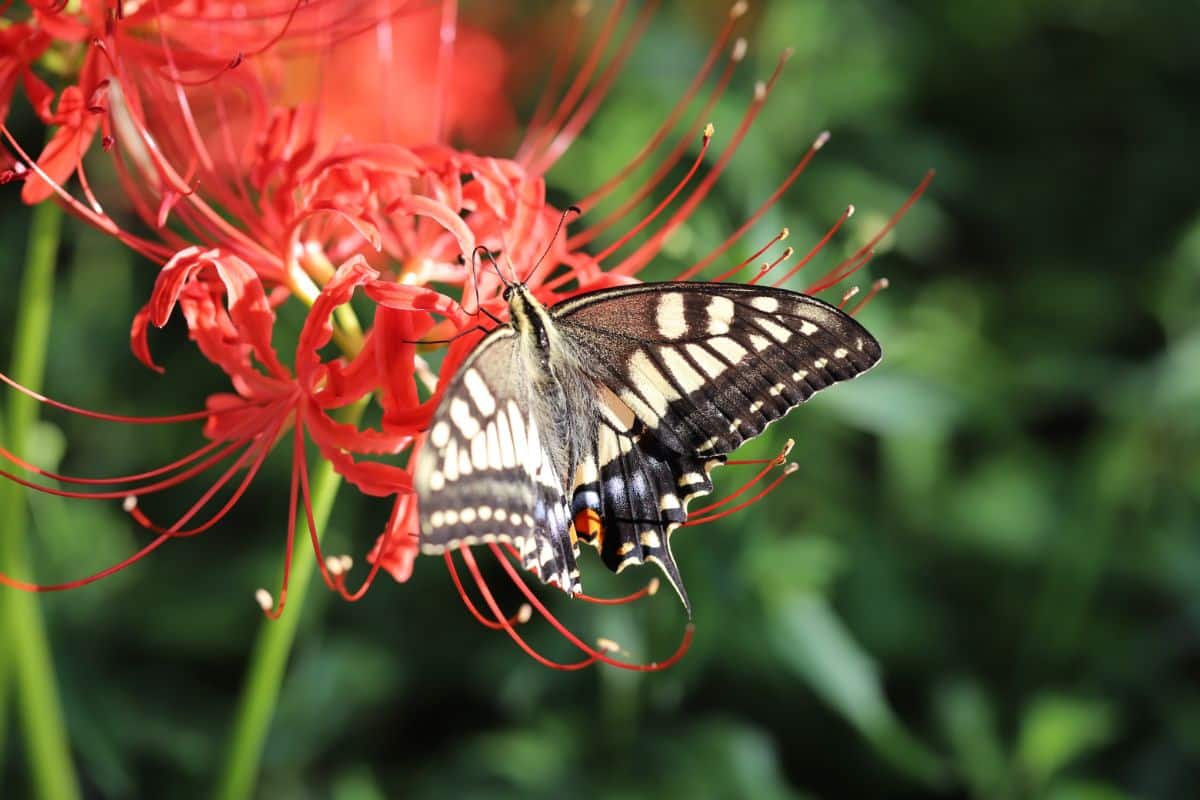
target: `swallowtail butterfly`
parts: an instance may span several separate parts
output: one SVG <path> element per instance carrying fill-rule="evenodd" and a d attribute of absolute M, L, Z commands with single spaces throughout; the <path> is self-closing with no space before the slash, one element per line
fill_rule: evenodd
<path fill-rule="evenodd" d="M 879 342 L 849 315 L 815 298 L 788 290 L 740 284 L 671 281 L 605 289 L 580 295 L 547 308 L 522 284 L 510 283 L 504 291 L 511 319 L 488 333 L 467 357 L 444 392 L 416 466 L 422 551 L 434 555 L 464 543 L 509 542 L 539 579 L 573 593 L 582 591 L 577 564 L 580 541 L 595 547 L 607 567 L 617 572 L 632 564 L 656 563 L 672 583 L 690 614 L 690 606 L 670 546 L 670 534 L 687 519 L 687 502 L 712 490 L 709 472 L 739 446 L 817 391 L 870 369 L 882 357 Z"/>

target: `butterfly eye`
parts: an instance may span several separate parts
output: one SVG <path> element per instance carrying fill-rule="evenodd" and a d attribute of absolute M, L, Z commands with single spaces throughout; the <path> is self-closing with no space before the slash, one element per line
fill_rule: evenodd
<path fill-rule="evenodd" d="M 514 291 L 511 286 L 507 286 L 503 291 L 502 296 L 505 301 L 508 301 L 511 297 Z"/>

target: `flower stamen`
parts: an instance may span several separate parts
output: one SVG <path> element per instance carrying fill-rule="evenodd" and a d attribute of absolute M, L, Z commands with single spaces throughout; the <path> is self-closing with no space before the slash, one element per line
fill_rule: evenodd
<path fill-rule="evenodd" d="M 635 155 L 611 178 L 577 204 L 585 213 L 593 208 L 623 182 L 660 145 L 677 123 L 680 117 L 706 81 L 738 21 L 745 11 L 746 3 L 738 3 L 732 8 L 728 19 L 709 51 L 697 74 L 658 129 Z M 747 48 L 745 39 L 739 38 L 732 50 L 724 75 L 701 114 L 697 117 L 694 127 L 698 127 L 700 119 L 706 118 L 711 107 L 727 85 L 734 65 L 743 59 Z M 581 246 L 593 238 L 596 234 L 589 230 L 572 246 Z M 681 140 L 680 153 L 695 133 L 690 133 Z M 678 157 L 677 152 L 666 163 L 673 164 Z"/>
<path fill-rule="evenodd" d="M 766 200 L 743 223 L 718 246 L 688 270 L 689 274 L 701 271 L 714 260 L 723 254 L 745 234 L 767 211 L 774 206 L 783 195 L 807 168 L 817 153 L 827 142 L 830 136 L 829 131 L 823 131 L 816 137 L 800 160 Z M 761 91 L 762 101 L 765 101 L 766 93 L 777 77 L 778 71 Z M 783 62 L 790 53 L 786 53 L 780 63 L 780 68 Z"/>
<path fill-rule="evenodd" d="M 784 275 L 771 286 L 777 288 L 781 286 L 810 262 L 823 249 L 842 226 L 855 212 L 854 204 L 849 204 L 838 219 L 824 235 L 810 250 L 805 256 Z"/>
<path fill-rule="evenodd" d="M 776 268 L 779 264 L 788 259 L 794 254 L 794 249 L 789 245 L 779 257 L 770 262 L 764 262 L 761 266 L 759 272 L 747 282 L 751 285 L 756 285 L 769 273 Z"/>
<path fill-rule="evenodd" d="M 613 5 L 596 40 L 593 44 L 583 64 L 565 93 L 555 104 L 556 112 L 548 122 L 535 131 L 530 127 L 526 139 L 516 153 L 515 160 L 523 166 L 527 166 L 532 162 L 534 153 L 543 148 L 555 130 L 560 128 L 574 109 L 597 67 L 622 15 L 626 4 L 625 0 L 618 0 Z"/>
<path fill-rule="evenodd" d="M 683 523 L 685 527 L 703 524 L 715 521 L 738 512 L 762 499 L 776 488 L 789 476 L 797 471 L 799 467 L 798 463 L 793 462 L 786 465 L 778 477 L 758 493 L 752 497 L 733 507 L 714 513 L 694 517 Z M 715 508 L 725 504 L 731 497 L 710 506 L 710 508 Z"/>
<path fill-rule="evenodd" d="M 758 250 L 732 268 L 713 279 L 714 282 L 722 282 L 728 280 L 742 270 L 752 261 L 758 258 L 774 245 L 786 239 L 790 234 L 789 229 L 785 226 L 781 231 Z M 676 276 L 674 280 L 686 280 L 692 278 L 698 271 L 694 266 Z"/>
<path fill-rule="evenodd" d="M 873 282 L 872 287 L 864 298 L 851 309 L 850 313 L 851 317 L 857 315 L 879 292 L 888 288 L 890 284 L 888 278 L 879 278 Z"/>
<path fill-rule="evenodd" d="M 653 577 L 644 587 L 639 590 L 623 596 L 610 598 L 593 596 L 582 593 L 574 594 L 575 599 L 579 599 L 591 603 L 601 605 L 623 605 L 640 599 L 644 597 L 656 595 L 661 585 L 659 577 Z"/>
<path fill-rule="evenodd" d="M 508 559 L 503 558 L 500 548 L 494 543 L 489 543 L 489 547 L 513 582 L 539 614 L 570 643 L 593 659 L 612 666 L 632 671 L 644 672 L 657 671 L 667 668 L 679 660 L 686 652 L 690 644 L 693 632 L 692 626 L 688 625 L 682 640 L 675 653 L 662 662 L 651 662 L 644 664 L 632 663 L 614 659 L 588 645 L 576 636 L 548 611 Z M 462 550 L 466 559 L 469 555 L 469 549 L 464 546 Z M 467 563 L 474 564 L 473 558 Z"/>
<path fill-rule="evenodd" d="M 803 291 L 808 294 L 816 294 L 834 285 L 863 267 L 874 254 L 874 248 L 898 223 L 923 194 L 930 184 L 935 174 L 935 170 L 930 169 L 918 185 L 901 206 L 889 219 L 876 234 L 851 256 L 833 268 L 822 278 Z"/>
<path fill-rule="evenodd" d="M 696 206 L 703 201 L 734 155 L 761 111 L 792 53 L 787 49 L 780 56 L 768 81 L 756 85 L 753 99 L 747 108 L 731 140 L 712 168 L 704 177 L 672 217 L 646 242 L 628 257 L 611 269 L 611 273 L 626 275 L 636 274 L 660 251 L 665 241 L 693 212 Z"/>
<path fill-rule="evenodd" d="M 512 623 L 505 617 L 488 586 L 468 546 L 460 545 L 459 550 L 462 557 L 485 601 L 494 614 L 497 623 L 522 650 L 539 663 L 550 668 L 568 671 L 583 669 L 601 660 L 592 655 L 578 662 L 564 663 L 553 661 L 544 656 L 527 643 L 515 630 Z M 527 589 L 521 582 L 520 587 Z M 502 560 L 502 564 L 508 564 Z"/>
<path fill-rule="evenodd" d="M 466 591 L 457 570 L 451 551 L 447 550 L 443 555 L 453 582 L 464 604 L 473 617 L 481 624 L 492 630 L 502 630 L 504 626 L 485 617 L 478 609 Z M 508 618 L 508 625 L 523 624 L 528 622 L 532 615 L 532 609 L 527 603 L 523 603 L 513 615 Z"/>
<path fill-rule="evenodd" d="M 650 224 L 678 195 L 690 181 L 703 162 L 714 133 L 714 126 L 709 122 L 704 129 L 701 148 L 689 170 L 667 196 L 647 215 L 616 241 L 595 256 L 596 262 L 602 262 Z"/>

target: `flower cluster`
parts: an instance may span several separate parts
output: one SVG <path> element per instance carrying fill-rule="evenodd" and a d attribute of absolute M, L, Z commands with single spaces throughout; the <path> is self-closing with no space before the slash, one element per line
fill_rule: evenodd
<path fill-rule="evenodd" d="M 269 0 L 257 6 L 206 0 L 41 2 L 0 30 L 0 132 L 11 151 L 2 181 L 20 183 L 25 203 L 53 201 L 160 265 L 153 292 L 130 326 L 132 354 L 153 370 L 152 333 L 178 312 L 199 352 L 228 377 L 230 391 L 209 397 L 203 411 L 160 418 L 122 417 L 80 409 L 37 395 L 44 402 L 95 418 L 134 424 L 201 424 L 208 444 L 176 461 L 136 475 L 84 478 L 47 472 L 0 448 L 0 454 L 17 468 L 3 475 L 33 489 L 71 497 L 123 501 L 128 514 L 154 536 L 138 553 L 95 575 L 56 586 L 32 585 L 1 575 L 0 582 L 32 591 L 82 586 L 134 563 L 164 543 L 208 531 L 236 505 L 274 447 L 291 448 L 292 464 L 283 583 L 276 593 L 259 590 L 259 602 L 272 617 L 283 610 L 297 518 L 304 513 L 324 581 L 347 599 L 359 598 L 382 569 L 399 582 L 410 576 L 417 551 L 417 503 L 409 470 L 446 383 L 492 319 L 506 312 L 500 268 L 479 269 L 477 254 L 492 256 L 547 304 L 581 292 L 634 281 L 709 194 L 772 93 L 788 54 L 755 90 L 720 156 L 707 158 L 714 132 L 707 120 L 746 55 L 747 42 L 735 36 L 746 5 L 735 3 L 693 80 L 657 130 L 613 177 L 577 203 L 578 218 L 548 202 L 546 176 L 595 114 L 653 15 L 654 2 L 631 14 L 616 0 L 586 46 L 589 13 L 582 5 L 572 9 L 537 106 L 511 156 L 485 155 L 517 134 L 504 86 L 506 51 L 490 35 L 460 24 L 457 3 Z M 567 669 L 602 662 L 635 669 L 660 669 L 681 656 L 690 640 L 690 627 L 674 657 L 643 665 L 616 658 L 612 643 L 588 644 L 564 627 L 529 587 L 510 548 L 489 546 L 502 570 L 527 600 L 513 615 L 504 613 L 470 549 L 457 552 L 485 606 L 476 605 L 451 553 L 444 558 L 469 611 L 486 626 L 504 630 L 540 662 Z M 357 589 L 346 586 L 353 559 L 321 553 L 305 454 L 310 443 L 352 488 L 391 503 L 391 517 L 367 557 L 370 567 Z M 851 206 L 803 257 L 784 245 L 786 228 L 736 264 L 716 266 L 800 175 L 829 136 L 823 132 L 762 205 L 718 247 L 676 277 L 785 283 L 814 258 L 853 212 Z M 739 490 L 694 512 L 689 526 L 717 519 L 761 498 L 792 471 L 784 452 L 760 466 Z M 154 521 L 140 508 L 139 497 L 188 484 L 223 467 L 188 511 L 170 522 Z M 532 649 L 517 630 L 535 611 L 583 653 L 580 661 L 558 664 Z M 4 125 L 17 87 L 53 134 L 36 155 Z M 870 261 L 874 247 L 922 192 L 928 180 L 867 244 L 804 289 L 811 293 L 830 289 Z M 306 319 L 287 359 L 276 350 L 276 314 L 283 304 L 303 304 Z M 377 425 L 363 426 L 359 412 L 369 402 L 379 409 Z M 425 358 L 438 342 L 450 343 L 435 370 Z M 632 596 L 596 602 L 626 602 L 655 592 L 657 579 Z M 120 189 L 102 200 L 92 188 L 103 183 Z M 653 157 L 658 164 L 644 180 L 633 180 Z"/>

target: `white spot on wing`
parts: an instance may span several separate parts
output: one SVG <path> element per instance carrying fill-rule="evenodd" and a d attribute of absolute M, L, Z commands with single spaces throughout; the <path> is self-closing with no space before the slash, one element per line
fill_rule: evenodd
<path fill-rule="evenodd" d="M 801 323 L 800 331 L 803 335 L 807 335 L 809 336 L 817 332 L 820 329 L 814 324 L 806 320 Z"/>
<path fill-rule="evenodd" d="M 710 378 L 716 378 L 724 372 L 727 366 L 726 364 L 718 359 L 704 347 L 696 344 L 690 344 L 685 346 L 688 353 L 708 376 Z"/>
<path fill-rule="evenodd" d="M 448 423 L 443 420 L 437 423 L 433 428 L 430 434 L 430 442 L 436 447 L 441 448 L 445 446 L 449 440 L 451 431 Z"/>
<path fill-rule="evenodd" d="M 624 405 L 636 412 L 640 412 L 640 416 L 661 419 L 665 414 L 668 408 L 668 403 L 662 395 L 653 391 L 647 392 L 645 401 L 638 395 L 627 389 L 623 389 L 620 394 L 620 398 Z"/>
<path fill-rule="evenodd" d="M 756 351 L 760 352 L 770 347 L 771 343 L 767 338 L 757 334 L 751 334 L 749 338 L 752 345 Z"/>
<path fill-rule="evenodd" d="M 575 486 L 581 486 L 590 484 L 598 480 L 598 473 L 595 461 L 593 457 L 589 455 L 580 461 L 576 468 L 575 481 Z"/>
<path fill-rule="evenodd" d="M 653 362 L 645 351 L 637 350 L 631 357 L 629 363 L 629 371 L 631 379 L 635 384 L 640 386 L 647 383 L 667 401 L 678 400 L 680 396 L 675 387 Z"/>
<path fill-rule="evenodd" d="M 488 461 L 489 466 L 493 469 L 498 470 L 503 467 L 496 425 L 494 421 L 488 424 L 486 431 L 486 437 Z"/>
<path fill-rule="evenodd" d="M 483 379 L 475 369 L 468 369 L 463 376 L 463 382 L 472 400 L 483 416 L 488 417 L 494 413 L 496 406 L 495 401 L 489 389 Z"/>
<path fill-rule="evenodd" d="M 649 548 L 657 548 L 661 547 L 661 542 L 657 532 L 651 530 L 642 532 L 639 537 L 642 546 Z"/>
<path fill-rule="evenodd" d="M 788 329 L 769 320 L 761 319 L 756 323 L 765 330 L 779 343 L 786 343 L 791 337 L 792 333 Z"/>
<path fill-rule="evenodd" d="M 768 313 L 773 313 L 779 310 L 779 302 L 776 298 L 768 296 L 760 296 L 751 300 L 751 305 L 758 310 Z"/>
<path fill-rule="evenodd" d="M 736 365 L 747 352 L 738 342 L 729 337 L 719 337 L 708 341 L 709 346 L 715 350 L 732 364 Z"/>
<path fill-rule="evenodd" d="M 501 461 L 505 468 L 512 468 L 517 463 L 510 429 L 508 423 L 507 415 L 504 411 L 500 411 L 497 415 L 496 419 L 497 433 L 500 447 Z"/>
<path fill-rule="evenodd" d="M 481 434 L 475 436 L 471 441 L 471 457 L 473 464 L 476 469 L 482 470 L 487 468 L 487 451 L 486 436 Z"/>
<path fill-rule="evenodd" d="M 714 296 L 710 301 L 706 309 L 709 317 L 708 326 L 708 332 L 713 335 L 721 335 L 727 333 L 733 320 L 735 309 L 733 302 L 729 298 L 721 296 Z"/>
<path fill-rule="evenodd" d="M 452 482 L 458 479 L 459 474 L 458 465 L 458 451 L 457 440 L 451 439 L 447 446 L 444 457 L 443 467 L 443 471 L 447 480 Z"/>
<path fill-rule="evenodd" d="M 660 295 L 656 313 L 656 322 L 660 335 L 670 339 L 677 339 L 689 332 L 685 315 L 683 294 L 676 292 L 667 292 Z"/>
<path fill-rule="evenodd" d="M 660 352 L 665 364 L 677 382 L 690 393 L 696 391 L 702 387 L 705 382 L 703 378 L 691 365 L 678 350 L 672 347 L 663 347 Z"/>
<path fill-rule="evenodd" d="M 606 426 L 601 426 L 599 433 L 598 450 L 598 456 L 601 463 L 608 463 L 619 454 L 619 446 L 617 442 L 616 436 L 612 429 Z"/>
<path fill-rule="evenodd" d="M 510 400 L 508 404 L 508 415 L 512 437 L 512 441 L 515 454 L 518 459 L 523 461 L 527 449 L 526 432 L 523 419 L 520 410 L 514 402 Z"/>
<path fill-rule="evenodd" d="M 466 401 L 459 397 L 455 397 L 450 404 L 450 416 L 462 435 L 468 439 L 473 438 L 480 430 L 479 424 L 470 413 L 470 408 Z"/>

